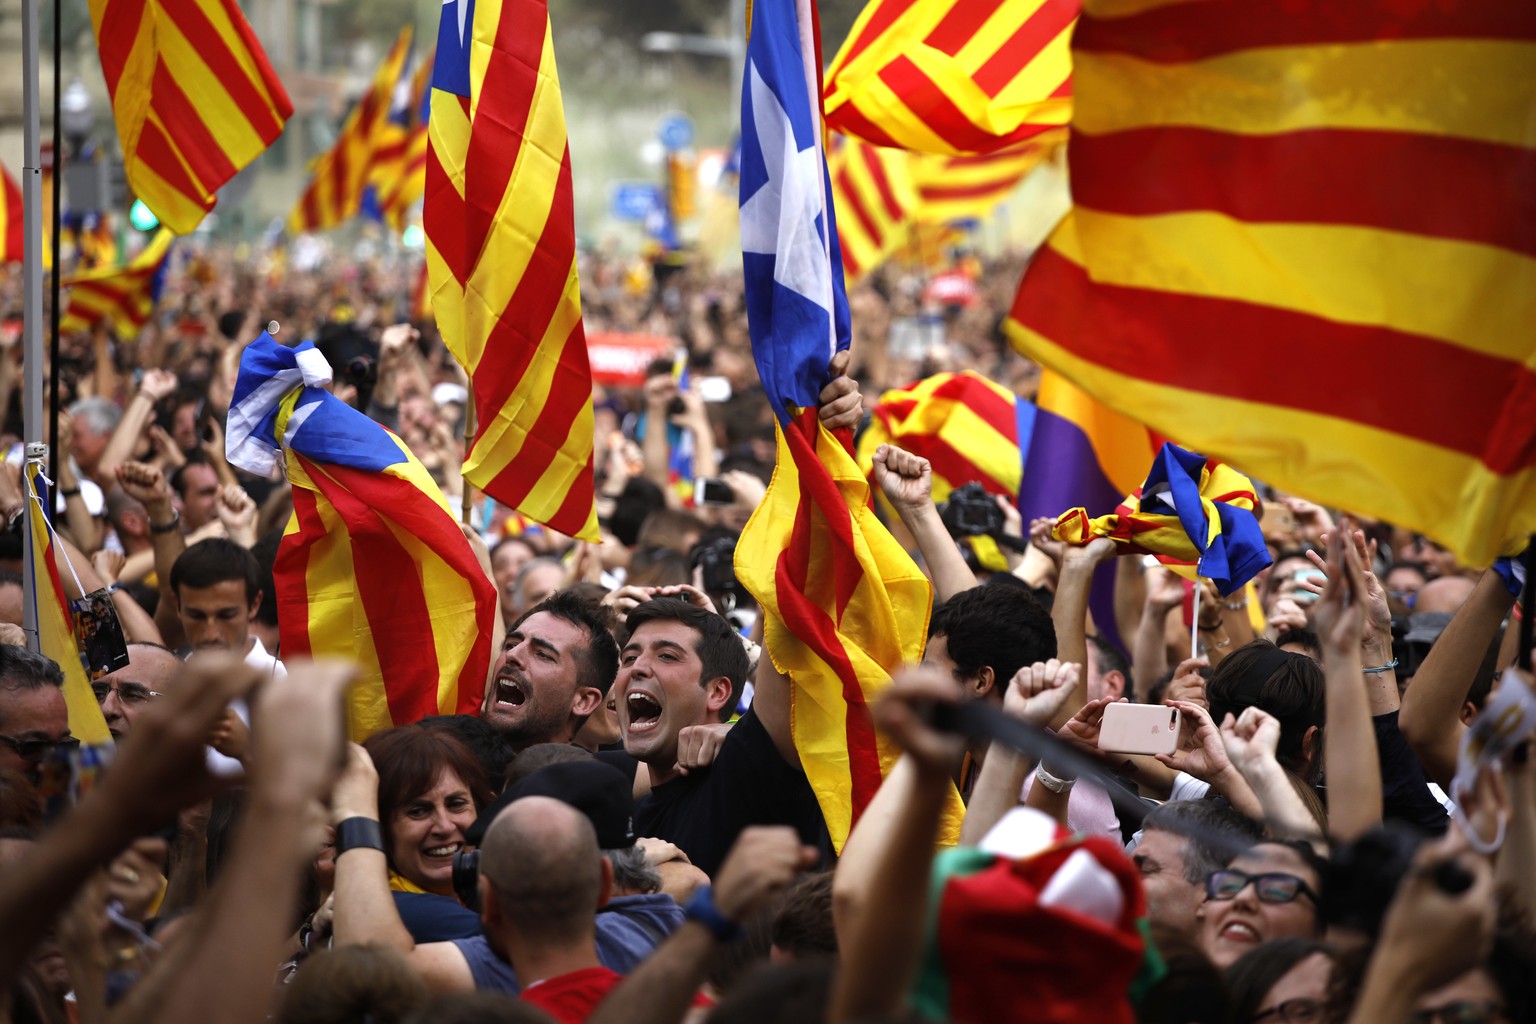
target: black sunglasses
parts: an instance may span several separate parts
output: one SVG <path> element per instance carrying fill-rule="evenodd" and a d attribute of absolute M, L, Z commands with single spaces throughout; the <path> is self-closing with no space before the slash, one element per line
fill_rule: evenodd
<path fill-rule="evenodd" d="M 55 750 L 71 751 L 79 748 L 80 740 L 71 736 L 60 740 L 38 739 L 19 740 L 0 734 L 0 742 L 14 750 L 20 758 L 28 762 L 40 762 Z"/>

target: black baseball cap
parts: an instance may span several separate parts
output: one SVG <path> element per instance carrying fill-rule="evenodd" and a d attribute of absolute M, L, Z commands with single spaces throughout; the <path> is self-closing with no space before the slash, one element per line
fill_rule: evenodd
<path fill-rule="evenodd" d="M 504 808 L 517 799 L 530 796 L 547 796 L 566 803 L 585 814 L 592 823 L 601 849 L 632 848 L 636 839 L 633 821 L 634 805 L 631 782 L 616 768 L 595 759 L 549 765 L 535 771 L 504 792 L 482 812 L 465 834 L 465 843 L 480 846 L 491 823 Z"/>

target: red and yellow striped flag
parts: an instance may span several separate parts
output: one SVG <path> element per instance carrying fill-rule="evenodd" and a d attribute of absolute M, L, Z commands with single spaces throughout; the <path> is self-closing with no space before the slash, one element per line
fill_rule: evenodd
<path fill-rule="evenodd" d="M 917 197 L 914 215 L 922 223 L 939 224 L 985 218 L 1018 188 L 1025 176 L 1067 141 L 1067 129 L 1054 129 L 1020 145 L 988 154 L 961 156 L 944 156 L 913 154 L 911 173 Z"/>
<path fill-rule="evenodd" d="M 57 562 L 59 550 L 45 520 L 38 482 L 42 469 L 41 461 L 28 461 L 25 468 L 28 491 L 27 515 L 35 576 L 34 600 L 41 652 L 58 664 L 64 675 L 63 693 L 66 701 L 71 735 L 85 743 L 93 745 L 110 744 L 111 737 L 101 709 L 95 698 L 81 658 L 73 627 L 73 619 Z"/>
<path fill-rule="evenodd" d="M 0 167 L 0 263 L 21 262 L 23 258 L 24 212 L 22 196 L 17 182 L 4 167 Z"/>
<path fill-rule="evenodd" d="M 433 307 L 444 342 L 470 375 L 478 427 L 464 467 L 464 477 L 498 501 L 571 536 L 598 540 L 594 498 L 592 382 L 582 321 L 576 259 L 571 166 L 546 0 L 451 0 L 444 4 L 434 71 L 424 217 Z"/>
<path fill-rule="evenodd" d="M 1065 125 L 1071 116 L 1072 70 L 1068 43 L 1080 0 L 874 0 L 865 7 L 828 72 L 824 91 L 828 127 L 875 145 L 940 154 L 982 153 L 1013 146 L 1049 128 Z"/>
<path fill-rule="evenodd" d="M 128 266 L 87 271 L 64 281 L 63 286 L 69 290 L 68 301 L 59 326 L 62 332 L 86 332 L 100 322 L 108 323 L 120 339 L 127 340 L 136 337 L 152 315 L 162 286 L 168 252 L 174 236 L 169 228 L 162 228 L 151 242 Z"/>
<path fill-rule="evenodd" d="M 843 268 L 849 284 L 854 282 L 883 263 L 906 239 L 909 223 L 917 203 L 917 194 L 910 175 L 911 155 L 903 151 L 872 146 L 852 138 L 840 138 L 828 156 L 828 166 L 837 220 Z"/>
<path fill-rule="evenodd" d="M 289 234 L 332 228 L 359 213 L 365 186 L 369 180 L 377 149 L 384 140 L 382 130 L 390 114 L 392 99 L 410 48 L 412 29 L 408 26 L 402 29 L 389 53 L 377 69 L 369 90 L 350 113 L 331 149 L 316 161 L 311 179 L 303 195 L 290 213 L 287 223 Z"/>
<path fill-rule="evenodd" d="M 215 192 L 277 139 L 294 108 L 235 0 L 90 0 L 91 15 L 122 149 L 129 187 L 176 234 L 190 233 L 215 204 Z"/>
<path fill-rule="evenodd" d="M 433 61 L 430 55 L 413 72 L 406 96 L 396 105 L 401 107 L 390 116 L 380 130 L 380 141 L 376 149 L 369 183 L 375 189 L 379 211 L 386 223 L 397 232 L 403 227 L 406 214 L 414 203 L 421 199 L 424 192 L 426 159 L 429 144 L 427 124 L 428 100 Z"/>
<path fill-rule="evenodd" d="M 1068 156 L 1075 209 L 1036 257 L 1021 285 L 1009 325 L 1016 345 L 1105 401 L 1197 449 L 1285 489 L 1424 532 L 1476 565 L 1489 562 L 1508 536 L 1536 531 L 1536 220 L 1529 215 L 1536 148 L 1530 128 L 1536 97 L 1536 6 L 1484 0 L 1415 5 L 1287 0 L 1158 3 L 1145 0 L 1087 0 L 1074 39 L 1076 107 Z"/>

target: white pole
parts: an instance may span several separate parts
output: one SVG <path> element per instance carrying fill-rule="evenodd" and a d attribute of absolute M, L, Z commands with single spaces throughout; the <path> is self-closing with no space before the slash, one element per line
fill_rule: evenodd
<path fill-rule="evenodd" d="M 34 447 L 43 444 L 44 418 L 42 397 L 43 377 L 42 233 L 40 122 L 40 80 L 38 0 L 22 0 L 22 12 L 24 161 L 21 186 L 24 212 L 23 265 L 24 310 L 23 331 L 23 412 L 27 457 L 32 458 Z M 36 605 L 38 567 L 34 565 L 31 538 L 31 518 L 36 512 L 36 502 L 26 502 L 27 541 L 23 544 L 24 628 L 29 650 L 40 651 Z"/>
<path fill-rule="evenodd" d="M 1202 588 L 1200 578 L 1196 576 L 1193 594 L 1193 605 L 1191 631 L 1191 658 L 1198 657 L 1199 653 L 1198 640 L 1200 601 Z"/>

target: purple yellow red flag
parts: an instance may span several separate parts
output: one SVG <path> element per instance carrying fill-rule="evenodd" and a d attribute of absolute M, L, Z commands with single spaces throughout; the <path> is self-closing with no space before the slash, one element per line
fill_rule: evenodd
<path fill-rule="evenodd" d="M 431 476 L 394 434 L 324 390 L 331 369 L 309 341 L 290 349 L 264 334 L 244 350 L 230 411 L 226 445 L 230 464 L 266 477 L 280 461 L 293 488 L 294 510 L 281 540 L 273 572 L 284 655 L 344 657 L 359 664 L 361 679 L 349 694 L 349 730 L 354 741 L 393 726 L 413 723 L 428 715 L 474 713 L 481 703 L 490 665 L 490 636 L 497 605 L 496 592 Z"/>
<path fill-rule="evenodd" d="M 1131 551 L 1158 556 L 1164 563 L 1184 575 L 1198 575 L 1212 580 L 1223 597 L 1235 592 L 1272 562 L 1256 514 L 1260 502 L 1250 480 L 1230 467 L 1168 443 L 1162 447 L 1144 483 L 1122 501 L 1113 514 L 1092 519 L 1082 506 L 1061 513 L 1052 531 L 1056 538 L 1079 546 L 1097 537 L 1107 537 Z"/>
<path fill-rule="evenodd" d="M 0 167 L 0 263 L 22 262 L 23 257 L 24 229 L 24 212 L 22 196 L 17 182 L 4 167 Z"/>
<path fill-rule="evenodd" d="M 384 131 L 390 115 L 393 99 L 410 51 L 412 29 L 408 26 L 402 29 L 391 49 L 376 71 L 369 90 L 350 112 L 331 148 L 314 163 L 310 180 L 302 196 L 288 216 L 287 227 L 291 234 L 332 228 L 358 214 L 379 147 L 388 142 L 388 133 Z"/>
<path fill-rule="evenodd" d="M 59 328 L 65 332 L 90 331 L 97 323 L 107 322 L 121 340 L 133 339 L 149 320 L 158 301 L 167 267 L 167 257 L 174 236 L 168 228 L 162 227 L 153 240 L 127 266 L 85 271 L 62 282 L 69 294 Z"/>
<path fill-rule="evenodd" d="M 592 378 L 582 321 L 577 271 L 571 164 L 546 0 L 449 0 L 443 6 L 432 86 L 424 218 L 433 307 L 444 342 L 470 376 L 477 427 L 463 470 L 465 479 L 498 501 L 579 539 L 597 541 L 593 455 Z"/>
<path fill-rule="evenodd" d="M 1012 311 L 1009 333 L 1023 353 L 1073 379 L 1092 394 L 1188 445 L 1288 491 L 1423 532 L 1474 565 L 1491 562 L 1508 538 L 1536 530 L 1536 230 L 1529 210 L 1536 149 L 1530 127 L 1536 100 L 1536 6 L 1491 0 L 1412 4 L 1263 0 L 1246 3 L 1086 0 L 1073 40 L 1075 108 L 1068 154 L 1074 209 L 1032 260 Z"/>
<path fill-rule="evenodd" d="M 101 709 L 94 696 L 75 637 L 73 621 L 58 565 L 59 548 L 46 521 L 38 482 L 42 472 L 42 461 L 29 459 L 25 466 L 28 494 L 27 516 L 36 584 L 35 593 L 29 597 L 34 601 L 41 653 L 55 661 L 64 674 L 63 692 L 66 702 L 71 734 L 83 743 L 92 745 L 111 744 L 111 737 Z"/>
<path fill-rule="evenodd" d="M 160 222 L 177 234 L 190 233 L 214 206 L 216 192 L 278 138 L 294 108 L 235 0 L 90 0 L 90 11 L 122 149 L 129 188 L 155 213 Z"/>
<path fill-rule="evenodd" d="M 921 658 L 932 596 L 930 584 L 869 508 L 869 486 L 848 448 L 851 440 L 834 436 L 819 420 L 817 405 L 833 354 L 849 347 L 849 322 L 825 157 L 814 34 L 815 14 L 810 0 L 755 0 L 743 88 L 740 215 L 746 301 L 754 359 L 776 419 L 777 462 L 767 494 L 740 536 L 735 555 L 736 575 L 763 607 L 765 650 L 792 685 L 794 743 L 838 850 L 899 753 L 874 730 L 869 705 L 901 664 Z M 960 808 L 955 796 L 946 839 L 955 841 Z"/>
<path fill-rule="evenodd" d="M 878 146 L 949 155 L 990 152 L 1015 146 L 1040 133 L 1067 124 L 1072 110 L 1072 69 L 1069 40 L 1081 0 L 873 0 L 864 9 L 828 71 L 824 90 L 827 122 L 831 129 Z"/>

